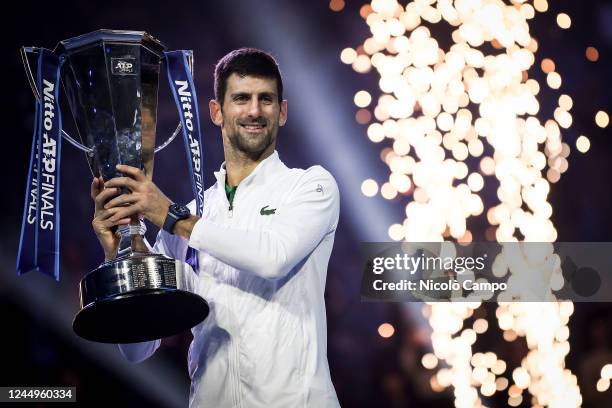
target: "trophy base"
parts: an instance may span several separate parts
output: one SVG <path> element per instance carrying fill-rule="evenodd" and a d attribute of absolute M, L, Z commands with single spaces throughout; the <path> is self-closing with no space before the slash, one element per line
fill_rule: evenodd
<path fill-rule="evenodd" d="M 209 312 L 208 303 L 200 296 L 184 289 L 188 288 L 190 268 L 181 262 L 158 254 L 132 254 L 104 264 L 87 274 L 80 282 L 81 308 L 73 321 L 73 329 L 77 335 L 88 340 L 105 343 L 130 343 L 148 341 L 170 336 L 191 328 L 205 319 Z"/>

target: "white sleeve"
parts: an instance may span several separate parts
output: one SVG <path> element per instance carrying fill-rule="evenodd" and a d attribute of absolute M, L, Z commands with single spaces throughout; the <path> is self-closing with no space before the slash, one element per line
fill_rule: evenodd
<path fill-rule="evenodd" d="M 160 229 L 154 246 L 151 252 L 165 255 L 175 259 L 184 260 L 188 249 L 188 244 L 186 240 L 174 235 L 168 233 L 162 229 Z"/>
<path fill-rule="evenodd" d="M 266 227 L 251 229 L 221 225 L 203 218 L 196 223 L 190 237 L 189 246 L 197 250 L 206 252 L 221 261 L 238 269 L 243 270 L 267 279 L 280 279 L 311 252 L 328 233 L 335 231 L 337 225 L 339 210 L 339 194 L 337 185 L 332 175 L 320 166 L 314 166 L 305 171 L 298 185 L 282 208 L 278 208 L 273 221 Z"/>
<path fill-rule="evenodd" d="M 151 356 L 159 347 L 161 343 L 160 339 L 151 341 L 138 343 L 118 344 L 121 354 L 129 361 L 133 363 L 139 363 L 145 360 Z"/>

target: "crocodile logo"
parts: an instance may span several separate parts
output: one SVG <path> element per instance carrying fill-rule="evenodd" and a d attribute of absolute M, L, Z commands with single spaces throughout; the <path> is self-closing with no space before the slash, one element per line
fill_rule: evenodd
<path fill-rule="evenodd" d="M 260 215 L 268 215 L 275 214 L 276 209 L 266 209 L 270 206 L 269 205 L 265 205 L 267 206 L 262 207 L 260 211 Z"/>

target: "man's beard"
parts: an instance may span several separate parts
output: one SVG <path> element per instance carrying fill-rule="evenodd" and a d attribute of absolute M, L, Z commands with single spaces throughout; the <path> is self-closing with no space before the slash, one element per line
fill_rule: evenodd
<path fill-rule="evenodd" d="M 273 143 L 275 139 L 274 135 L 275 129 L 266 124 L 266 130 L 264 134 L 256 136 L 249 136 L 242 133 L 239 124 L 228 133 L 228 138 L 234 150 L 240 152 L 253 160 L 258 160 L 262 153 Z"/>

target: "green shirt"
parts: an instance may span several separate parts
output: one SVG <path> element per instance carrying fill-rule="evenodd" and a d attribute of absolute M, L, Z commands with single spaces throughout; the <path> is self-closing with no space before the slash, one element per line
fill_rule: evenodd
<path fill-rule="evenodd" d="M 226 180 L 225 189 L 226 195 L 230 205 L 229 209 L 232 210 L 233 208 L 233 202 L 236 191 L 238 186 L 230 186 Z"/>

